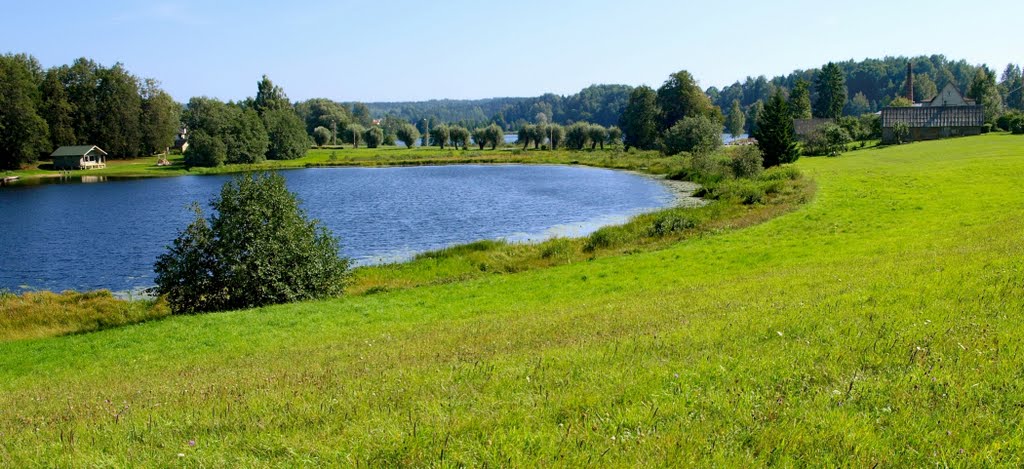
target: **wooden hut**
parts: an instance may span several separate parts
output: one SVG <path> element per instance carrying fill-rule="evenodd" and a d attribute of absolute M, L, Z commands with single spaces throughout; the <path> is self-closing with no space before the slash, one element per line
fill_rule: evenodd
<path fill-rule="evenodd" d="M 105 168 L 105 164 L 107 153 L 95 145 L 81 145 L 77 146 L 63 146 L 54 151 L 51 155 L 55 169 L 62 170 L 93 169 L 98 169 Z"/>

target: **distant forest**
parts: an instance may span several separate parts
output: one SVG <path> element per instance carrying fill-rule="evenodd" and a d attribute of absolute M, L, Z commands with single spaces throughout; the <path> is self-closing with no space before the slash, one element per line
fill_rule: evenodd
<path fill-rule="evenodd" d="M 540 113 L 549 122 L 563 124 L 578 122 L 588 122 L 607 126 L 616 125 L 620 115 L 626 104 L 632 87 L 625 85 L 592 85 L 573 95 L 562 96 L 551 93 L 531 98 L 494 98 L 475 100 L 434 100 L 419 102 L 365 103 L 375 118 L 390 116 L 417 123 L 425 119 L 438 122 L 457 123 L 468 128 L 495 123 L 507 130 L 515 130 L 528 123 L 536 122 Z"/>
<path fill-rule="evenodd" d="M 563 96 L 553 94 L 524 98 L 496 98 L 476 100 L 434 100 L 421 102 L 367 103 L 369 110 L 375 118 L 390 116 L 417 123 L 425 119 L 434 122 L 459 123 L 470 128 L 495 122 L 507 130 L 516 130 L 525 124 L 535 122 L 540 113 L 550 122 L 566 125 L 580 121 L 596 123 L 605 126 L 616 125 L 633 87 L 626 85 L 592 85 L 573 95 Z M 907 61 L 913 62 L 915 97 L 919 100 L 931 98 L 948 83 L 952 83 L 965 95 L 982 66 L 970 64 L 963 60 L 951 60 L 942 55 L 890 58 L 835 62 L 843 73 L 848 94 L 844 114 L 855 115 L 878 111 L 897 97 L 905 95 Z M 750 77 L 720 89 L 713 86 L 706 89 L 707 95 L 726 114 L 736 99 L 747 112 L 759 101 L 764 102 L 778 88 L 791 90 L 799 78 L 813 84 L 820 68 L 795 71 L 787 75 L 768 78 L 764 76 Z M 1020 66 L 1010 64 L 1005 69 L 985 71 L 998 76 L 1003 103 L 1008 109 L 1023 109 L 1024 105 L 1020 90 L 1021 78 Z M 810 86 L 811 100 L 817 102 L 815 87 Z"/>

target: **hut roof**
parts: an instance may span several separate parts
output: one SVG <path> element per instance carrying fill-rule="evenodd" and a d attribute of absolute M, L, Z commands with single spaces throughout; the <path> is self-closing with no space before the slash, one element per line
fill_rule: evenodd
<path fill-rule="evenodd" d="M 66 156 L 83 156 L 95 149 L 103 155 L 107 155 L 107 153 L 95 145 L 79 145 L 75 146 L 62 146 L 55 150 L 51 155 L 51 157 Z"/>
<path fill-rule="evenodd" d="M 891 128 L 898 122 L 905 123 L 908 127 L 915 128 L 944 127 L 980 127 L 984 122 L 984 112 L 982 106 L 951 106 L 947 107 L 887 107 L 882 110 L 882 127 Z"/>

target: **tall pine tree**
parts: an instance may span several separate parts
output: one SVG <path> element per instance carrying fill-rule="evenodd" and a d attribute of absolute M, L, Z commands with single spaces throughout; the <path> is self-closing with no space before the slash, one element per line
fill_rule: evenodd
<path fill-rule="evenodd" d="M 830 62 L 816 75 L 815 89 L 818 95 L 818 99 L 815 108 L 816 117 L 837 119 L 842 116 L 843 110 L 846 104 L 848 93 L 843 72 L 838 65 Z"/>
<path fill-rule="evenodd" d="M 768 101 L 758 118 L 757 129 L 754 135 L 763 154 L 763 163 L 765 168 L 796 161 L 799 156 L 794 134 L 793 118 L 787 102 L 781 91 L 777 90 Z"/>
<path fill-rule="evenodd" d="M 789 97 L 789 107 L 794 119 L 806 119 L 812 117 L 810 93 L 810 83 L 802 78 L 798 78 Z"/>

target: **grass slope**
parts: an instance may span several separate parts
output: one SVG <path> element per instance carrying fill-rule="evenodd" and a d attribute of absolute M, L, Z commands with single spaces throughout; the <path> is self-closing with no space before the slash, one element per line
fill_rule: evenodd
<path fill-rule="evenodd" d="M 798 164 L 818 183 L 817 199 L 799 210 L 750 228 L 690 240 L 662 250 L 458 283 L 335 300 L 191 317 L 178 317 L 89 334 L 0 344 L 0 466 L 59 465 L 551 465 L 631 466 L 647 464 L 992 465 L 1024 465 L 1024 369 L 1021 365 L 1024 299 L 1024 140 L 1017 136 L 993 135 L 854 152 L 835 159 L 805 159 Z"/>

